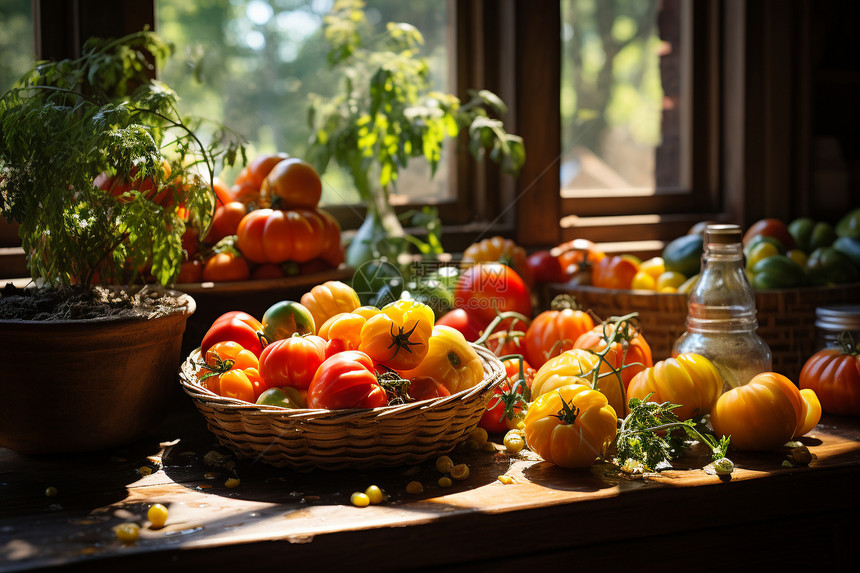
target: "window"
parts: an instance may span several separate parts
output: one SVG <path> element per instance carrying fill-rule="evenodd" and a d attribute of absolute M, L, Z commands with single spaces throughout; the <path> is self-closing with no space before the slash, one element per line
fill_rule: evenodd
<path fill-rule="evenodd" d="M 694 99 L 692 78 L 708 79 L 693 63 L 695 33 L 706 35 L 705 27 L 694 28 L 694 3 L 677 0 L 650 0 L 606 3 L 589 0 L 562 0 L 562 69 L 561 100 L 562 140 L 560 225 L 564 237 L 582 237 L 603 243 L 607 251 L 658 253 L 666 241 L 683 234 L 706 213 L 718 209 L 704 177 L 693 179 L 693 154 L 698 146 L 707 147 L 706 139 L 694 139 L 694 128 L 704 132 L 705 125 L 694 123 L 693 104 L 706 108 L 708 99 Z M 697 17 L 702 21 L 702 4 Z"/>
<path fill-rule="evenodd" d="M 313 94 L 329 97 L 339 90 L 343 77 L 328 70 L 327 59 L 329 48 L 323 36 L 323 19 L 333 6 L 333 0 L 279 2 L 272 0 L 234 0 L 230 2 L 201 3 L 182 0 L 156 0 L 156 30 L 179 50 L 158 75 L 182 96 L 181 108 L 190 113 L 220 121 L 249 140 L 249 159 L 258 154 L 284 151 L 296 157 L 304 157 L 310 133 L 308 122 L 308 104 Z M 446 4 L 431 0 L 404 3 L 397 0 L 369 0 L 365 10 L 368 21 L 377 32 L 388 22 L 408 22 L 420 30 L 425 42 L 421 53 L 430 63 L 435 89 L 449 91 L 446 33 L 447 13 Z M 450 199 L 451 190 L 444 165 L 432 179 L 425 163 L 413 161 L 410 169 L 402 173 L 393 203 L 436 203 Z M 323 206 L 357 204 L 360 200 L 349 178 L 332 161 L 324 175 Z M 221 176 L 228 182 L 235 178 L 238 168 Z"/>
<path fill-rule="evenodd" d="M 31 67 L 35 58 L 34 47 L 34 27 L 30 3 L 17 0 L 0 0 L 0 20 L 3 24 L 0 28 L 0 52 L 3 56 L 0 60 L 0 93 L 4 92 L 11 87 L 16 80 Z"/>

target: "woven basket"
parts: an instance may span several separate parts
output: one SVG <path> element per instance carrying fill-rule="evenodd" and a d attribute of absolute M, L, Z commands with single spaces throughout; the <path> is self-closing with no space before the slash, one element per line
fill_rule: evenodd
<path fill-rule="evenodd" d="M 416 464 L 450 451 L 466 439 L 476 427 L 497 387 L 505 378 L 505 368 L 495 355 L 485 348 L 473 345 L 482 360 L 485 374 L 483 381 L 475 387 L 450 396 L 395 406 L 360 410 L 287 409 L 253 404 L 217 395 L 198 384 L 195 375 L 200 356 L 199 349 L 192 352 L 180 368 L 180 383 L 206 420 L 209 428 L 223 445 L 231 449 L 240 457 L 296 470 L 362 468 Z"/>
<path fill-rule="evenodd" d="M 816 307 L 860 302 L 860 282 L 847 285 L 766 290 L 755 292 L 759 336 L 769 345 L 773 355 L 773 370 L 797 381 L 804 362 L 817 350 L 817 335 L 815 327 Z M 687 295 L 634 290 L 614 290 L 588 286 L 574 286 L 563 284 L 549 284 L 543 298 L 550 301 L 554 295 L 565 293 L 571 294 L 584 309 L 589 309 L 602 319 L 638 311 L 642 332 L 649 344 L 655 361 L 669 357 L 675 340 L 686 331 Z"/>

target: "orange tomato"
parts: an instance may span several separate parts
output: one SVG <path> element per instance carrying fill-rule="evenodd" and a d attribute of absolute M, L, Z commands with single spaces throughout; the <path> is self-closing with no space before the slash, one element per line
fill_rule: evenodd
<path fill-rule="evenodd" d="M 609 289 L 630 289 L 634 278 L 638 271 L 638 267 L 636 263 L 627 258 L 620 256 L 607 256 L 600 260 L 593 266 L 592 273 L 592 282 L 594 286 Z"/>
<path fill-rule="evenodd" d="M 236 232 L 238 249 L 250 260 L 256 263 L 279 263 L 287 261 L 306 262 L 318 257 L 326 243 L 323 239 L 328 223 L 314 210 L 305 209 L 293 210 L 267 209 L 258 209 L 250 212 L 240 222 Z"/>
<path fill-rule="evenodd" d="M 231 398 L 253 403 L 256 399 L 254 386 L 252 382 L 245 371 L 233 369 L 228 371 L 221 375 L 220 382 L 220 395 Z"/>
<path fill-rule="evenodd" d="M 218 206 L 223 205 L 232 201 L 232 198 L 230 188 L 224 181 L 217 177 L 213 181 L 213 191 L 215 192 Z"/>
<path fill-rule="evenodd" d="M 567 276 L 572 276 L 578 272 L 580 264 L 587 260 L 589 263 L 594 264 L 606 256 L 604 252 L 599 249 L 595 243 L 589 240 L 581 238 L 577 238 L 563 243 L 550 250 L 550 253 L 558 258 L 562 268 Z"/>
<path fill-rule="evenodd" d="M 606 355 L 606 358 L 613 367 L 620 370 L 621 377 L 626 389 L 634 376 L 653 365 L 653 358 L 650 346 L 638 329 L 628 322 L 620 324 L 617 336 Z M 610 322 L 605 322 L 582 334 L 574 343 L 573 347 L 601 352 L 605 348 L 615 325 Z"/>
<path fill-rule="evenodd" d="M 271 201 L 273 206 L 284 208 L 314 208 L 318 205 L 322 191 L 322 185 L 320 177 L 316 170 L 308 163 L 296 158 L 289 158 L 281 161 L 274 165 L 269 173 L 262 183 L 261 188 L 262 194 Z"/>
<path fill-rule="evenodd" d="M 198 259 L 194 259 L 192 260 L 183 262 L 180 266 L 180 270 L 175 282 L 179 284 L 196 283 L 202 282 L 203 272 L 203 263 Z"/>
<path fill-rule="evenodd" d="M 322 325 L 331 317 L 344 312 L 351 312 L 359 308 L 361 304 L 358 295 L 352 287 L 340 281 L 328 281 L 315 286 L 301 297 L 300 303 L 310 311 L 316 324 Z"/>
<path fill-rule="evenodd" d="M 711 413 L 711 420 L 715 433 L 719 436 L 731 436 L 731 446 L 739 450 L 748 451 L 764 451 L 778 448 L 796 436 L 796 431 L 808 425 L 804 408 L 804 399 L 792 381 L 780 374 L 772 372 L 766 372 L 756 376 L 745 385 L 734 388 L 722 394 L 717 401 Z"/>
<path fill-rule="evenodd" d="M 217 207 L 208 231 L 205 238 L 205 242 L 209 244 L 215 244 L 221 239 L 227 236 L 236 234 L 240 222 L 247 212 L 245 204 L 237 201 L 230 201 Z"/>
<path fill-rule="evenodd" d="M 252 182 L 259 190 L 262 186 L 264 181 L 273 169 L 273 167 L 282 161 L 290 158 L 290 155 L 284 152 L 278 152 L 271 154 L 263 154 L 256 157 L 247 165 L 248 170 L 247 175 L 248 181 Z"/>
<path fill-rule="evenodd" d="M 533 319 L 526 332 L 524 343 L 525 356 L 528 362 L 535 368 L 539 368 L 549 360 L 565 351 L 573 348 L 577 340 L 584 334 L 594 327 L 594 322 L 588 314 L 578 309 L 567 308 L 563 309 L 543 311 Z"/>
<path fill-rule="evenodd" d="M 472 243 L 462 254 L 461 265 L 465 268 L 473 263 L 484 262 L 500 262 L 512 267 L 528 286 L 533 285 L 533 274 L 528 262 L 526 251 L 512 240 L 497 236 Z"/>
<path fill-rule="evenodd" d="M 226 252 L 222 252 L 213 256 L 207 260 L 203 269 L 202 278 L 205 282 L 217 282 L 240 281 L 250 279 L 250 270 L 247 263 L 244 258 L 233 253 Z"/>

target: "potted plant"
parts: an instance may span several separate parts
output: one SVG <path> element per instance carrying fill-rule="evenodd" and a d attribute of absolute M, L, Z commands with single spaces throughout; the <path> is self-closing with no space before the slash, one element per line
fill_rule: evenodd
<path fill-rule="evenodd" d="M 205 230 L 216 204 L 212 184 L 217 160 L 232 163 L 242 148 L 240 140 L 219 126 L 212 132 L 212 144 L 204 145 L 196 131 L 202 122 L 178 114 L 174 91 L 149 77 L 154 62 L 163 59 L 171 49 L 156 34 L 145 30 L 117 40 L 88 40 L 79 59 L 40 63 L 0 98 L 0 211 L 7 220 L 17 222 L 34 288 L 20 289 L 7 285 L 0 297 L 0 357 L 6 370 L 2 380 L 4 398 L 0 403 L 0 445 L 30 453 L 92 450 L 127 442 L 143 434 L 170 407 L 164 401 L 172 394 L 185 322 L 196 306 L 192 298 L 164 287 L 174 281 L 183 258 L 182 239 L 188 229 Z"/>
<path fill-rule="evenodd" d="M 432 90 L 428 61 L 418 53 L 424 39 L 417 29 L 407 23 L 388 23 L 382 34 L 373 34 L 365 16 L 363 0 L 338 0 L 326 18 L 325 38 L 330 45 L 328 59 L 332 69 L 343 72 L 342 91 L 330 98 L 314 97 L 310 107 L 312 134 L 309 142 L 308 159 L 322 174 L 332 159 L 349 174 L 367 210 L 367 216 L 346 250 L 346 262 L 355 268 L 384 254 L 392 260 L 407 248 L 409 242 L 388 198 L 397 184 L 399 172 L 413 158 L 423 158 L 434 172 L 441 158 L 444 142 L 465 130 L 468 135 L 469 149 L 476 158 L 488 153 L 507 173 L 518 173 L 526 157 L 521 137 L 506 132 L 502 122 L 494 117 L 505 115 L 507 109 L 502 100 L 488 90 L 472 91 L 470 101 L 463 103 L 454 95 Z M 387 239 L 388 252 L 380 253 L 383 238 Z"/>

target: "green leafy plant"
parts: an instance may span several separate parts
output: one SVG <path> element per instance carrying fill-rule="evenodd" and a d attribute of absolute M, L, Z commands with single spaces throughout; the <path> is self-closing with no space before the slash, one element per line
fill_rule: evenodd
<path fill-rule="evenodd" d="M 197 132 L 204 124 L 199 118 L 182 117 L 176 109 L 177 94 L 163 83 L 150 79 L 154 64 L 164 59 L 173 48 L 152 31 L 143 31 L 118 39 L 90 39 L 79 59 L 39 63 L 0 98 L 0 211 L 8 221 L 17 221 L 31 276 L 53 286 L 80 284 L 87 287 L 98 282 L 127 284 L 146 277 L 167 285 L 177 276 L 183 255 L 181 240 L 187 226 L 195 226 L 201 232 L 209 225 L 216 201 L 212 185 L 217 163 L 232 164 L 244 149 L 241 139 L 222 126 L 213 125 L 210 144 L 204 144 Z"/>
<path fill-rule="evenodd" d="M 517 174 L 525 161 L 525 149 L 520 136 L 507 133 L 499 117 L 508 112 L 504 102 L 489 90 L 470 91 L 471 99 L 463 104 L 456 96 L 431 89 L 429 63 L 418 53 L 424 41 L 420 32 L 410 24 L 388 22 L 383 33 L 374 35 L 366 19 L 363 0 L 338 0 L 325 19 L 325 38 L 330 46 L 328 60 L 331 68 L 343 74 L 342 90 L 332 97 L 314 96 L 309 109 L 309 119 L 312 129 L 307 158 L 322 174 L 332 159 L 349 174 L 361 198 L 369 209 L 380 215 L 383 226 L 396 234 L 399 225 L 389 203 L 389 195 L 396 186 L 400 170 L 406 167 L 411 158 L 424 158 L 434 174 L 441 159 L 445 139 L 457 137 L 464 129 L 468 135 L 469 150 L 477 158 L 487 155 L 508 173 Z"/>

